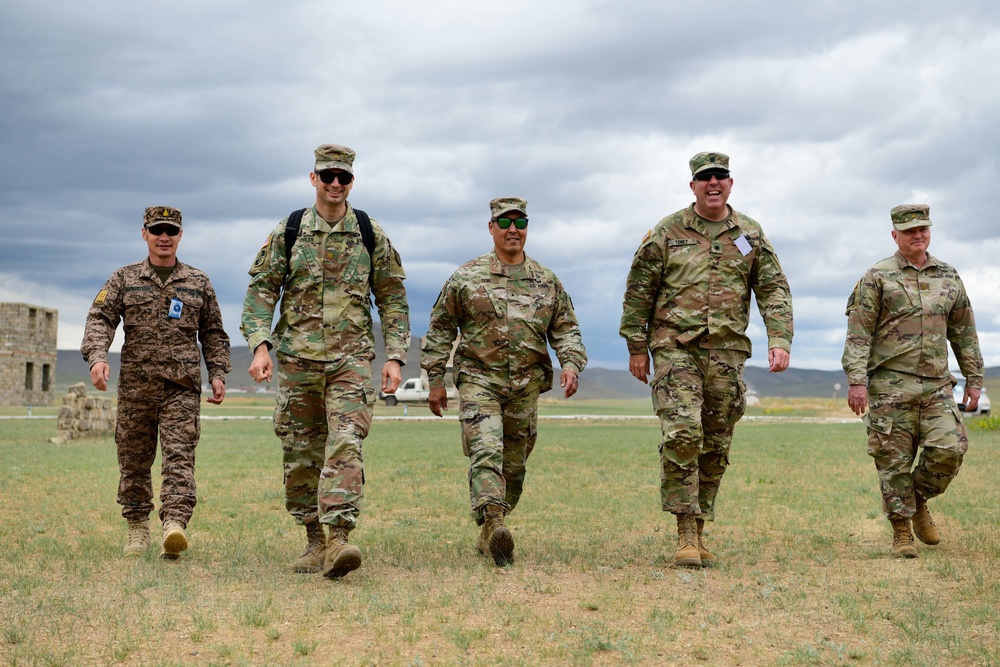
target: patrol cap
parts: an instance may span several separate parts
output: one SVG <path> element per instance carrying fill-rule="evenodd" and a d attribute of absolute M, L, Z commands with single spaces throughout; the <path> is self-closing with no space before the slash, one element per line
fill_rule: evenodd
<path fill-rule="evenodd" d="M 353 174 L 353 162 L 356 156 L 356 152 L 345 146 L 334 144 L 324 144 L 317 147 L 314 152 L 316 161 L 314 170 L 317 172 L 330 169 L 340 169 L 349 173 Z"/>
<path fill-rule="evenodd" d="M 180 210 L 169 206 L 153 206 L 145 209 L 144 218 L 144 227 L 149 227 L 158 224 L 167 224 L 172 225 L 178 228 L 182 228 L 182 218 Z"/>
<path fill-rule="evenodd" d="M 924 204 L 906 204 L 894 207 L 890 213 L 893 226 L 896 230 L 902 231 L 921 226 L 931 226 L 932 222 L 929 218 L 929 206 Z"/>
<path fill-rule="evenodd" d="M 502 197 L 493 199 L 490 203 L 491 215 L 494 218 L 503 213 L 508 211 L 515 210 L 527 215 L 527 200 L 515 197 Z"/>
<path fill-rule="evenodd" d="M 709 170 L 720 170 L 729 173 L 729 156 L 718 152 L 703 152 L 697 154 L 690 159 L 689 163 L 691 170 L 693 176 L 701 172 Z"/>

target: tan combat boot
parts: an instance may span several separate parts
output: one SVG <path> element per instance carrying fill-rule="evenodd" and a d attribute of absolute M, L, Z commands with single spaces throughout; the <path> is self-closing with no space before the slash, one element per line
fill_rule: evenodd
<path fill-rule="evenodd" d="M 940 543 L 941 539 L 940 534 L 928 510 L 927 504 L 926 500 L 917 495 L 916 498 L 916 512 L 912 518 L 912 528 L 917 538 L 924 543 L 930 545 L 935 545 Z"/>
<path fill-rule="evenodd" d="M 481 554 L 487 554 L 489 551 L 489 540 L 490 536 L 489 527 L 490 526 L 489 522 L 484 520 L 479 534 L 477 538 L 476 547 L 477 551 Z"/>
<path fill-rule="evenodd" d="M 361 550 L 356 546 L 348 543 L 349 529 L 343 526 L 335 526 L 330 528 L 330 533 L 328 538 L 322 571 L 324 576 L 331 579 L 339 578 L 360 567 L 362 560 Z"/>
<path fill-rule="evenodd" d="M 699 553 L 696 516 L 691 515 L 677 515 L 678 545 L 675 555 L 674 566 L 701 567 L 702 563 Z"/>
<path fill-rule="evenodd" d="M 123 552 L 126 557 L 139 556 L 146 551 L 151 544 L 151 536 L 149 530 L 149 519 L 138 521 L 128 521 L 128 527 L 127 542 L 124 547 Z"/>
<path fill-rule="evenodd" d="M 708 566 L 713 564 L 717 559 L 717 557 L 706 549 L 703 542 L 703 531 L 705 523 L 704 519 L 696 518 L 697 528 L 697 545 L 702 566 Z"/>
<path fill-rule="evenodd" d="M 484 516 L 485 520 L 483 533 L 489 535 L 488 542 L 488 550 L 496 565 L 503 566 L 513 562 L 514 541 L 511 533 L 504 523 L 504 510 L 501 506 L 491 504 L 484 507 Z"/>
<path fill-rule="evenodd" d="M 323 566 L 326 543 L 326 536 L 322 524 L 316 521 L 305 525 L 307 536 L 307 546 L 305 552 L 293 562 L 293 571 L 297 573 L 317 573 L 321 571 Z"/>
<path fill-rule="evenodd" d="M 186 533 L 184 528 L 179 521 L 172 520 L 165 520 L 163 526 L 162 550 L 160 556 L 162 559 L 175 560 L 179 558 L 180 553 L 188 548 L 188 542 Z"/>
<path fill-rule="evenodd" d="M 897 520 L 890 520 L 893 527 L 894 534 L 891 552 L 893 556 L 904 558 L 918 558 L 918 553 L 914 545 L 913 534 L 911 531 L 910 520 L 906 519 L 899 519 Z"/>

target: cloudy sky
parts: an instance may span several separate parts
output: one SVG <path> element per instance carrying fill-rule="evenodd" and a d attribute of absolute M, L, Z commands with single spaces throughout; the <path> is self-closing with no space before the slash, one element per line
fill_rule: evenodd
<path fill-rule="evenodd" d="M 78 348 L 89 303 L 113 269 L 144 258 L 140 216 L 147 205 L 172 204 L 184 212 L 185 232 L 178 257 L 211 275 L 234 346 L 241 343 L 239 317 L 253 256 L 280 218 L 315 199 L 308 180 L 314 146 L 327 142 L 347 144 L 358 152 L 352 203 L 380 221 L 404 259 L 415 335 L 425 333 L 430 308 L 445 278 L 461 263 L 488 250 L 488 201 L 495 196 L 523 196 L 530 202 L 529 254 L 556 271 L 574 299 L 593 367 L 626 368 L 627 352 L 617 333 L 625 275 L 641 236 L 662 217 L 690 203 L 688 158 L 703 149 L 729 153 L 735 182 L 730 204 L 762 222 L 793 287 L 796 331 L 791 363 L 798 368 L 839 369 L 845 328 L 844 305 L 855 282 L 870 265 L 893 252 L 888 211 L 897 203 L 929 203 L 934 223 L 931 253 L 958 267 L 973 300 L 987 366 L 1000 365 L 1000 228 L 995 217 L 1000 108 L 1000 6 L 993 0 L 961 2 L 838 0 L 708 3 L 637 0 L 384 1 L 214 0 L 136 1 L 5 0 L 0 11 L 0 226 L 0 301 L 26 302 L 59 309 L 59 349 Z M 756 310 L 752 319 L 753 364 L 766 365 L 765 336 Z"/>

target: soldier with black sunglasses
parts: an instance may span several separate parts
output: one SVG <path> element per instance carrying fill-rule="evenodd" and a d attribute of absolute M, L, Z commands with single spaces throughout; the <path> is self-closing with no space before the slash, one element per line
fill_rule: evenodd
<path fill-rule="evenodd" d="M 200 438 L 200 396 L 202 389 L 200 356 L 204 357 L 213 394 L 207 402 L 221 404 L 225 396 L 225 375 L 231 371 L 229 338 L 225 331 L 216 295 L 206 273 L 178 261 L 175 254 L 183 234 L 181 212 L 173 207 L 157 206 L 145 209 L 142 237 L 148 245 L 149 259 L 118 269 L 99 291 L 88 314 L 81 351 L 90 368 L 91 382 L 99 391 L 106 391 L 110 375 L 108 352 L 119 323 L 123 321 L 125 337 L 118 380 L 118 407 L 115 439 L 120 469 L 118 500 L 129 527 L 124 555 L 139 556 L 150 547 L 149 514 L 153 509 L 151 469 L 157 450 L 157 435 L 162 455 L 161 518 L 163 529 L 161 557 L 175 560 L 188 546 L 187 526 L 196 503 L 195 448 Z"/>

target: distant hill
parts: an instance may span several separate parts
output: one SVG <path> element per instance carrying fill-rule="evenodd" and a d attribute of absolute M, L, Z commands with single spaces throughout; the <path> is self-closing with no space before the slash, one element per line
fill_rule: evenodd
<path fill-rule="evenodd" d="M 835 391 L 834 385 L 840 382 L 839 396 L 846 398 L 847 380 L 843 372 L 791 368 L 781 374 L 772 374 L 764 367 L 748 366 L 745 371 L 744 378 L 749 390 L 756 391 L 760 397 L 832 397 Z M 636 380 L 628 371 L 588 367 L 583 373 L 577 397 L 591 399 L 616 399 L 645 398 L 649 396 L 649 388 Z M 89 386 L 89 370 L 78 350 L 58 350 L 56 388 L 63 392 L 69 385 L 83 381 Z M 232 349 L 233 372 L 227 377 L 227 387 L 252 390 L 258 387 L 246 372 L 253 357 L 247 347 L 241 344 Z M 404 379 L 419 376 L 419 340 L 415 338 L 403 370 Z M 116 386 L 120 361 L 118 353 L 111 353 L 110 358 L 112 369 L 112 385 Z M 1000 377 L 1000 367 L 986 368 L 986 378 Z M 384 356 L 379 348 L 373 369 L 380 370 Z M 549 394 L 554 397 L 557 393 L 557 387 Z"/>

